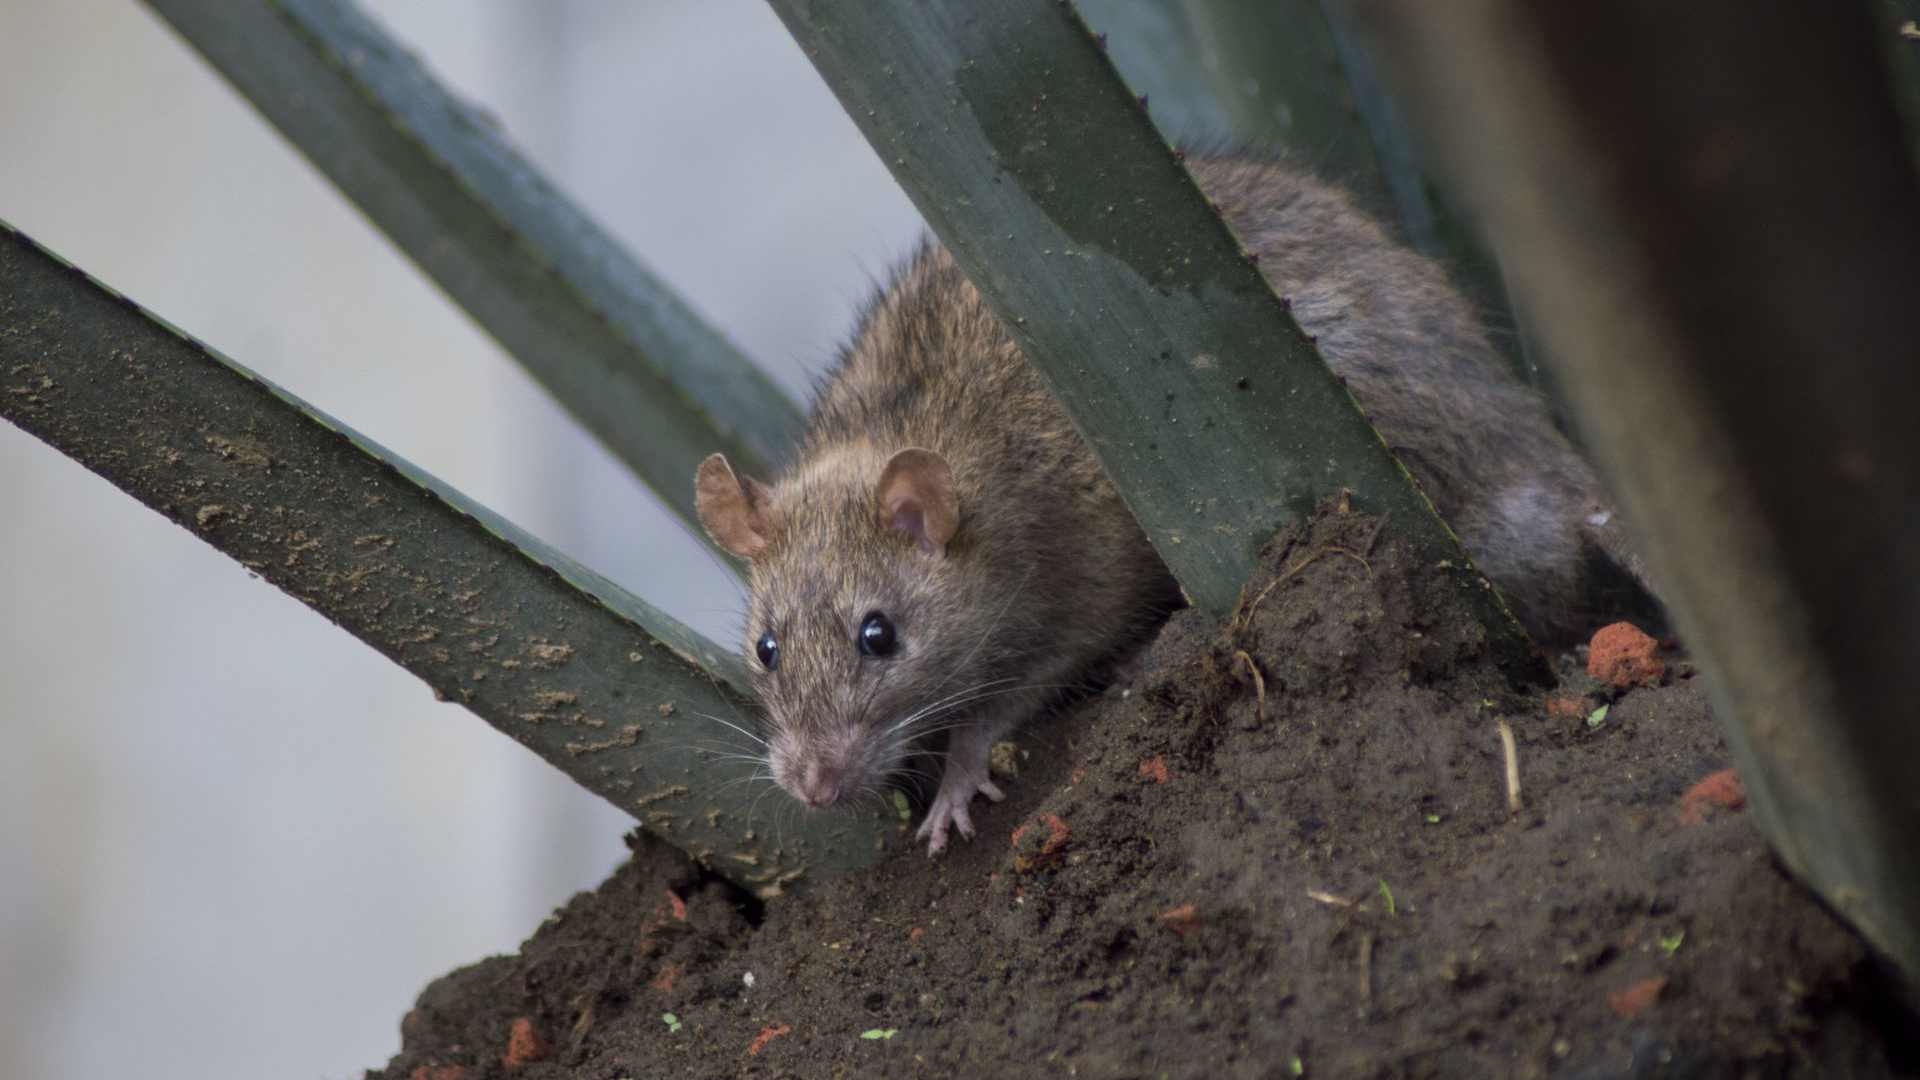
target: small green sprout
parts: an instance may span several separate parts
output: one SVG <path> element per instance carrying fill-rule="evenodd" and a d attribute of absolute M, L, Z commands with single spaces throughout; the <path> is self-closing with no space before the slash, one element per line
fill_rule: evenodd
<path fill-rule="evenodd" d="M 892 793 L 892 799 L 895 810 L 901 821 L 906 822 L 911 820 L 911 809 L 908 799 L 902 791 L 896 789 Z"/>
<path fill-rule="evenodd" d="M 860 1034 L 860 1039 L 872 1041 L 890 1040 L 898 1033 L 898 1029 L 890 1028 L 880 1029 L 868 1029 Z"/>
<path fill-rule="evenodd" d="M 1304 1075 L 1305 1071 L 1304 1063 L 1300 1056 L 1294 1055 L 1289 1057 L 1288 1066 L 1290 1075 L 1296 1077 L 1300 1077 Z"/>
<path fill-rule="evenodd" d="M 678 1033 L 684 1025 L 677 1015 L 671 1012 L 661 1014 L 661 1021 L 668 1026 L 670 1033 Z"/>
<path fill-rule="evenodd" d="M 1603 724 L 1610 710 L 1610 705 L 1603 704 L 1591 712 L 1586 719 L 1586 724 L 1589 729 L 1595 729 Z"/>
<path fill-rule="evenodd" d="M 1439 824 L 1442 820 L 1441 815 L 1434 813 L 1428 813 L 1424 815 L 1424 819 L 1427 824 Z"/>
<path fill-rule="evenodd" d="M 1397 916 L 1397 908 L 1393 894 L 1385 879 L 1380 879 L 1378 892 L 1383 899 L 1388 916 Z"/>
<path fill-rule="evenodd" d="M 1659 946 L 1665 955 L 1670 956 L 1674 955 L 1681 946 L 1685 938 L 1684 930 L 1670 936 L 1663 936 L 1659 938 Z"/>

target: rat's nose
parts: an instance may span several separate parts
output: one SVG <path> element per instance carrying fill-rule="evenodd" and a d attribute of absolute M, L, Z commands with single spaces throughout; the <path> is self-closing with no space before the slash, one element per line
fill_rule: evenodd
<path fill-rule="evenodd" d="M 841 777 L 839 771 L 815 760 L 807 765 L 800 780 L 798 793 L 804 803 L 811 807 L 818 808 L 830 805 L 838 800 L 841 794 Z"/>

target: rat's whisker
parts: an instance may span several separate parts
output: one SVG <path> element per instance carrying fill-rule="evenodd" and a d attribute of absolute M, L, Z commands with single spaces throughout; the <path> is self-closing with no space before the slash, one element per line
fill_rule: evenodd
<path fill-rule="evenodd" d="M 1009 592 L 1008 596 L 968 653 L 931 692 L 938 692 L 956 674 L 966 669 L 980 649 L 997 628 L 1011 606 L 1022 594 L 1035 569 L 1035 564 L 1029 563 L 1019 585 Z"/>
<path fill-rule="evenodd" d="M 746 776 L 734 778 L 722 784 L 715 790 L 713 798 L 717 800 L 734 786 L 744 784 L 750 785 L 758 780 L 773 781 L 770 774 L 756 772 Z M 751 821 L 751 812 L 748 817 L 749 826 Z"/>
<path fill-rule="evenodd" d="M 707 713 L 689 710 L 690 715 L 706 720 L 718 723 L 723 725 L 763 746 L 767 745 L 767 739 L 740 725 L 719 717 Z"/>
<path fill-rule="evenodd" d="M 723 754 L 710 754 L 704 759 L 711 762 L 739 762 L 763 767 L 770 765 L 766 756 L 734 753 L 725 753 Z"/>
<path fill-rule="evenodd" d="M 954 693 L 947 697 L 923 706 L 886 728 L 881 734 L 886 735 L 908 727 L 922 718 L 939 710 L 952 707 L 963 698 L 984 688 L 1011 681 L 1011 679 L 1004 678 L 980 683 Z"/>
<path fill-rule="evenodd" d="M 956 710 L 993 698 L 1022 693 L 1036 693 L 1073 688 L 1067 684 L 1030 684 L 1021 686 L 981 690 L 977 687 L 971 696 L 949 700 L 939 705 L 919 710 L 887 729 L 883 734 L 890 735 L 903 730 L 913 730 L 916 736 L 924 733 L 913 726 L 928 723 Z M 1009 680 L 996 680 L 1002 683 Z M 980 684 L 987 687 L 993 684 Z"/>

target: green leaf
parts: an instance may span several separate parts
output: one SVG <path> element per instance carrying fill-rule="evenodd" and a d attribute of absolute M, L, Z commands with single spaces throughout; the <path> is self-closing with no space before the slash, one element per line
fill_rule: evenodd
<path fill-rule="evenodd" d="M 1489 629 L 1495 655 L 1515 673 L 1544 671 L 1521 632 L 1299 329 L 1142 112 L 1070 6 L 1029 0 L 947 0 L 881 6 L 846 0 L 772 0 L 775 10 L 1072 417 L 1163 558 L 1200 609 L 1228 613 L 1271 532 L 1344 487 L 1363 510 L 1383 514 L 1430 564 L 1450 566 L 1452 579 Z"/>
<path fill-rule="evenodd" d="M 1386 913 L 1390 916 L 1397 916 L 1397 908 L 1393 894 L 1385 879 L 1379 879 L 1378 893 L 1383 899 Z"/>
<path fill-rule="evenodd" d="M 666 1012 L 661 1014 L 661 1020 L 668 1028 L 670 1032 L 676 1034 L 681 1031 L 684 1025 L 677 1015 L 671 1012 Z"/>
<path fill-rule="evenodd" d="M 0 393 L 0 415 L 189 530 L 420 678 L 443 699 L 462 705 L 707 865 L 751 889 L 773 892 L 807 874 L 867 864 L 891 830 L 876 820 L 801 819 L 753 832 L 754 765 L 719 753 L 749 750 L 748 740 L 721 725 L 749 725 L 745 675 L 733 654 L 537 540 L 332 418 L 169 326 L 0 223 L 0 366 L 9 393 Z"/>
<path fill-rule="evenodd" d="M 1424 820 L 1429 824 L 1438 824 L 1442 820 L 1441 815 L 1434 813 L 1429 813 L 1424 816 Z"/>
<path fill-rule="evenodd" d="M 1602 725 L 1608 716 L 1610 709 L 1610 704 L 1603 704 L 1589 713 L 1586 719 L 1586 724 L 1589 729 L 1595 729 Z"/>
<path fill-rule="evenodd" d="M 801 428 L 801 413 L 770 379 L 519 156 L 486 117 L 445 90 L 414 57 L 351 4 L 333 0 L 148 0 L 153 8 L 379 228 L 702 538 L 693 506 L 693 476 L 702 457 L 723 450 L 745 471 L 760 474 L 785 455 Z"/>
<path fill-rule="evenodd" d="M 861 1033 L 860 1038 L 864 1040 L 890 1040 L 898 1033 L 898 1029 L 888 1028 L 884 1029 L 870 1029 Z"/>
<path fill-rule="evenodd" d="M 1668 956 L 1674 955 L 1684 942 L 1685 932 L 1681 931 L 1671 936 L 1663 936 L 1659 938 L 1659 946 L 1664 954 Z"/>

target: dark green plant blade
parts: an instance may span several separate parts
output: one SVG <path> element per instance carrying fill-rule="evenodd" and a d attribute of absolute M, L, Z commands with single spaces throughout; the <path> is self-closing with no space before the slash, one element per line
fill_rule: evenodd
<path fill-rule="evenodd" d="M 704 539 L 693 510 L 692 479 L 700 459 L 719 449 L 760 475 L 784 456 L 802 426 L 799 411 L 771 380 L 522 160 L 485 117 L 450 94 L 418 62 L 352 5 L 339 0 L 148 0 L 152 7 L 417 264 Z"/>
<path fill-rule="evenodd" d="M 874 6 L 847 0 L 773 0 L 773 6 L 910 196 L 996 310 L 1072 417 L 1169 566 L 1200 608 L 1222 614 L 1232 607 L 1260 546 L 1280 523 L 1305 513 L 1315 501 L 1345 487 L 1434 560 L 1449 563 L 1512 671 L 1534 671 L 1525 637 L 1462 554 L 1456 541 L 1332 375 L 1162 140 L 1070 7 L 1045 0 L 950 0 Z"/>
<path fill-rule="evenodd" d="M 1882 47 L 1887 56 L 1895 92 L 1905 122 L 1909 147 L 1918 167 L 1920 167 L 1920 0 L 1866 0 L 1872 13 Z"/>
<path fill-rule="evenodd" d="M 767 790 L 741 755 L 751 743 L 710 718 L 752 729 L 743 675 L 732 655 L 309 406 L 160 321 L 0 222 L 0 414 L 208 542 L 421 678 L 442 698 L 461 704 L 715 870 L 764 892 L 808 874 L 870 862 L 897 825 L 874 817 L 789 818 L 752 820 L 753 801 Z"/>
<path fill-rule="evenodd" d="M 1478 211 L 1561 364 L 1562 382 L 1621 498 L 1683 636 L 1700 662 L 1759 822 L 1783 860 L 1912 976 L 1920 975 L 1920 807 L 1913 776 L 1920 749 L 1912 676 L 1920 667 L 1920 403 L 1914 312 L 1920 292 L 1920 182 L 1884 64 L 1886 26 L 1860 5 L 1634 0 L 1576 7 L 1528 0 L 1364 0 L 1398 77 Z"/>
<path fill-rule="evenodd" d="M 1233 146 L 1285 152 L 1359 196 L 1366 205 L 1384 211 L 1389 207 L 1387 190 L 1365 116 L 1355 105 L 1339 50 L 1317 0 L 1176 0 L 1148 5 L 1127 0 L 1075 0 L 1088 26 L 1104 37 L 1111 61 L 1131 88 L 1148 98 L 1151 118 L 1169 138 L 1223 141 Z"/>
<path fill-rule="evenodd" d="M 1280 151 L 1354 193 L 1384 221 L 1396 221 L 1407 244 L 1445 264 L 1456 283 L 1479 307 L 1496 340 L 1522 377 L 1539 384 L 1544 373 L 1527 359 L 1526 337 L 1518 329 L 1497 264 L 1427 167 L 1402 115 L 1382 84 L 1373 57 L 1339 17 L 1339 5 L 1322 0 L 1179 0 L 1150 4 L 1121 0 L 1076 0 L 1089 26 L 1105 35 L 1110 58 L 1129 86 L 1149 98 L 1151 118 L 1169 138 L 1214 141 L 1256 150 Z"/>

